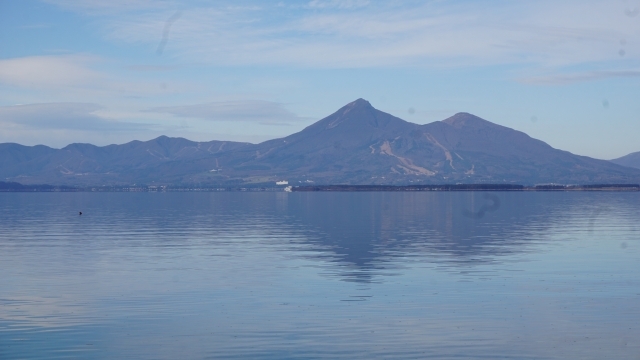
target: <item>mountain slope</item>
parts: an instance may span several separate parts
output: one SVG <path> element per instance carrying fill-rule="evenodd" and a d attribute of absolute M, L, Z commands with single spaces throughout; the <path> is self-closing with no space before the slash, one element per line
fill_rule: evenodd
<path fill-rule="evenodd" d="M 334 181 L 351 178 L 358 172 L 375 177 L 382 167 L 385 174 L 394 161 L 369 156 L 373 150 L 370 146 L 384 139 L 393 138 L 406 134 L 418 126 L 373 108 L 366 100 L 358 99 L 340 109 L 333 114 L 313 124 L 299 132 L 283 138 L 269 141 L 242 149 L 241 153 L 224 158 L 224 165 L 245 176 L 251 176 L 250 171 L 261 170 L 280 176 L 302 176 L 313 173 L 315 177 L 330 178 Z"/>
<path fill-rule="evenodd" d="M 40 156 L 25 157 L 22 162 L 13 160 L 0 168 L 0 177 L 26 183 L 77 184 L 86 185 L 119 184 L 133 183 L 144 178 L 144 174 L 151 169 L 168 162 L 176 164 L 196 159 L 214 156 L 218 153 L 239 148 L 249 144 L 244 143 L 221 141 L 195 142 L 180 138 L 171 138 L 163 136 L 146 142 L 134 141 L 120 145 L 112 145 L 101 147 L 89 144 L 71 144 L 59 150 L 47 148 L 52 151 L 40 150 Z M 5 158 L 5 153 L 0 146 L 0 158 Z M 31 154 L 34 150 L 24 151 Z M 14 155 L 12 159 L 18 158 Z"/>
<path fill-rule="evenodd" d="M 604 161 L 576 155 L 556 149 L 521 132 L 492 123 L 470 114 L 460 113 L 444 120 L 424 125 L 412 124 L 375 109 L 366 101 L 359 99 L 296 134 L 242 149 L 245 153 L 236 158 L 224 158 L 223 162 L 228 168 L 226 174 L 248 181 L 261 181 L 268 177 L 291 179 L 295 182 L 311 180 L 316 183 L 377 184 L 441 183 L 460 182 L 504 182 L 529 184 L 542 183 L 606 183 L 639 182 L 640 173 Z"/>
<path fill-rule="evenodd" d="M 564 183 L 624 182 L 638 179 L 637 174 L 604 161 L 575 155 L 568 152 L 555 149 L 543 142 L 532 138 L 524 133 L 492 123 L 467 113 L 459 113 L 445 120 L 421 126 L 420 140 L 430 143 L 424 150 L 415 150 L 405 153 L 407 157 L 423 159 L 424 166 L 452 180 L 466 182 L 499 182 L 540 183 L 555 182 Z"/>
<path fill-rule="evenodd" d="M 43 145 L 31 146 L 33 147 L 12 143 L 4 143 L 0 145 L 0 169 L 6 169 L 18 165 L 23 164 L 30 161 L 47 155 L 56 152 L 57 150 Z"/>
<path fill-rule="evenodd" d="M 293 184 L 399 184 L 432 183 L 516 183 L 525 184 L 548 183 L 582 184 L 597 183 L 640 183 L 640 170 L 628 168 L 606 161 L 576 155 L 556 149 L 521 132 L 495 124 L 467 113 L 459 113 L 447 119 L 424 125 L 413 124 L 373 108 L 367 100 L 357 99 L 325 118 L 292 135 L 256 144 L 215 141 L 198 143 L 179 138 L 160 137 L 146 142 L 134 141 L 126 144 L 98 147 L 88 144 L 73 144 L 59 150 L 43 147 L 24 147 L 14 144 L 0 144 L 0 179 L 29 183 L 74 184 L 90 185 L 143 183 L 220 185 L 271 184 L 278 179 L 287 179 Z"/>
<path fill-rule="evenodd" d="M 634 152 L 619 158 L 611 160 L 610 161 L 616 164 L 624 166 L 629 167 L 640 169 L 640 152 Z"/>

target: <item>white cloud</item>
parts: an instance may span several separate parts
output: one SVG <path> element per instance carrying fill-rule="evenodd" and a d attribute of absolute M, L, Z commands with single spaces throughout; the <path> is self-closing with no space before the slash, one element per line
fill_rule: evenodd
<path fill-rule="evenodd" d="M 53 55 L 49 56 L 36 56 L 4 59 L 0 59 L 0 85 L 6 85 L 7 93 L 3 94 L 5 105 L 18 89 L 25 89 L 38 96 L 32 96 L 30 100 L 20 100 L 26 102 L 41 102 L 43 98 L 50 102 L 66 102 L 71 101 L 92 102 L 97 100 L 102 103 L 107 99 L 138 98 L 148 96 L 160 96 L 178 93 L 189 90 L 193 91 L 198 90 L 201 86 L 169 77 L 159 80 L 144 75 L 145 72 L 159 72 L 173 70 L 178 67 L 162 65 L 144 65 L 114 66 L 115 61 L 102 59 L 94 56 L 78 55 Z M 128 73 L 119 70 L 128 69 Z"/>
<path fill-rule="evenodd" d="M 607 71 L 594 71 L 575 73 L 557 74 L 524 78 L 520 79 L 521 82 L 534 84 L 555 85 L 569 84 L 573 83 L 612 78 L 635 78 L 640 77 L 640 70 L 609 70 Z"/>
<path fill-rule="evenodd" d="M 225 101 L 200 104 L 177 106 L 158 107 L 146 110 L 149 112 L 164 113 L 173 115 L 178 117 L 202 119 L 211 121 L 254 122 L 266 125 L 288 125 L 292 122 L 310 120 L 307 118 L 301 117 L 289 111 L 281 103 L 259 100 L 237 100 L 233 101 Z"/>
<path fill-rule="evenodd" d="M 175 66 L 159 65 L 150 65 L 143 64 L 139 65 L 132 65 L 126 66 L 126 69 L 137 72 L 162 72 L 174 70 L 177 68 Z"/>
<path fill-rule="evenodd" d="M 364 7 L 370 4 L 370 0 L 312 0 L 306 5 L 310 8 L 323 9 L 329 8 L 348 9 L 360 8 Z"/>
<path fill-rule="evenodd" d="M 173 24 L 167 45 L 167 52 L 182 59 L 216 65 L 292 65 L 304 67 L 377 67 L 405 65 L 432 66 L 454 65 L 467 66 L 505 64 L 525 64 L 549 67 L 619 60 L 620 41 L 625 39 L 627 49 L 637 45 L 635 38 L 640 31 L 640 23 L 625 14 L 625 4 L 600 1 L 573 1 L 559 2 L 546 1 L 528 2 L 454 2 L 438 1 L 423 3 L 413 2 L 401 7 L 397 2 L 369 4 L 359 1 L 310 1 L 305 9 L 281 10 L 267 6 L 260 12 L 248 8 L 210 7 L 184 9 L 181 19 Z M 108 37 L 117 40 L 136 43 L 156 44 L 161 40 L 167 20 L 175 10 L 165 10 L 119 17 L 109 22 Z M 629 51 L 627 59 L 640 56 Z"/>
<path fill-rule="evenodd" d="M 106 132 L 133 131 L 141 131 L 148 130 L 154 127 L 154 125 L 119 121 L 116 121 L 102 117 L 98 114 L 102 107 L 95 104 L 87 103 L 41 103 L 37 104 L 31 104 L 8 106 L 4 106 L 0 107 L 0 124 L 10 124 L 42 130 L 51 129 L 79 130 L 83 131 Z"/>
<path fill-rule="evenodd" d="M 89 84 L 104 79 L 101 74 L 88 68 L 87 64 L 95 59 L 85 56 L 33 56 L 31 57 L 25 57 L 0 60 L 0 83 L 27 88 L 57 88 L 65 86 L 80 86 Z"/>
<path fill-rule="evenodd" d="M 111 14 L 118 13 L 154 9 L 161 9 L 176 6 L 179 2 L 172 0 L 44 0 L 44 1 L 61 7 L 66 9 L 97 15 Z"/>

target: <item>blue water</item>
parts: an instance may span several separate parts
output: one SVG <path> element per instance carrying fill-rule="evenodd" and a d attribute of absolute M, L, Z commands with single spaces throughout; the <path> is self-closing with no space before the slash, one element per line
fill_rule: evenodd
<path fill-rule="evenodd" d="M 208 359 L 225 358 L 280 359 L 419 359 L 640 359 L 640 193 L 586 192 L 280 193 L 0 193 L 0 359 Z"/>

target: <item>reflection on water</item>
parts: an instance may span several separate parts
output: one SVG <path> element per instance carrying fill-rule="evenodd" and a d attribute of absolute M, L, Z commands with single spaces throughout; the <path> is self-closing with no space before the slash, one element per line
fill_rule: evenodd
<path fill-rule="evenodd" d="M 640 194 L 633 193 L 403 192 L 399 193 L 121 193 L 0 193 L 0 358 L 410 358 L 533 358 L 537 359 L 594 358 L 640 359 L 640 247 L 639 234 Z"/>

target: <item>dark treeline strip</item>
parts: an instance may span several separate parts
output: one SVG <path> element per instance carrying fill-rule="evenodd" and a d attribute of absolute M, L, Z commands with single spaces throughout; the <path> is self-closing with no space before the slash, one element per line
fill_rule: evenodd
<path fill-rule="evenodd" d="M 594 184 L 590 185 L 582 185 L 579 187 L 588 188 L 640 188 L 640 184 Z"/>
<path fill-rule="evenodd" d="M 632 191 L 640 191 L 640 185 L 636 184 L 602 184 L 580 185 L 544 185 L 528 186 L 512 184 L 444 184 L 442 185 L 414 185 L 404 186 L 382 185 L 329 185 L 307 186 L 292 187 L 291 191 L 299 192 L 328 191 L 574 191 L 605 190 Z"/>
<path fill-rule="evenodd" d="M 640 184 L 603 184 L 569 185 L 547 184 L 528 186 L 516 184 L 451 184 L 429 185 L 323 185 L 286 187 L 286 190 L 297 192 L 335 191 L 340 192 L 358 192 L 427 191 L 640 191 Z M 72 187 L 43 184 L 35 185 L 25 185 L 15 182 L 0 182 L 0 192 L 188 192 L 197 191 L 202 192 L 233 191 L 283 191 L 283 187 L 264 186 L 244 187 L 223 187 L 195 185 L 190 187 L 179 187 L 147 185 L 129 186 Z"/>
<path fill-rule="evenodd" d="M 80 191 L 82 190 L 74 187 L 64 186 L 57 186 L 45 184 L 25 185 L 15 182 L 4 182 L 0 181 L 0 192 L 26 192 L 39 191 L 43 192 L 60 191 Z"/>
<path fill-rule="evenodd" d="M 610 190 L 633 191 L 640 191 L 640 184 L 587 184 L 585 185 L 538 185 L 525 189 L 530 190 L 561 190 L 581 190 L 585 191 L 594 190 Z"/>
<path fill-rule="evenodd" d="M 293 187 L 291 191 L 461 191 L 466 190 L 485 191 L 494 190 L 505 191 L 524 190 L 524 185 L 504 184 L 445 184 L 441 185 L 412 185 L 404 186 L 382 185 L 333 185 L 307 186 Z"/>

